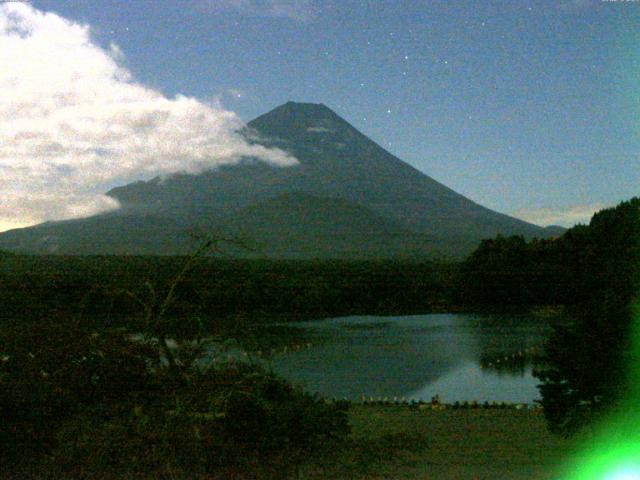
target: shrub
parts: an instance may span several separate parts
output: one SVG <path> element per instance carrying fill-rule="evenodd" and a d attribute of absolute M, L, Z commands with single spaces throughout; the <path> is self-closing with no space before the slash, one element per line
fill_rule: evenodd
<path fill-rule="evenodd" d="M 60 431 L 58 445 L 53 455 L 58 465 L 67 465 L 70 470 L 62 472 L 67 475 L 91 472 L 131 473 L 170 472 L 185 472 L 204 475 L 227 469 L 245 472 L 279 471 L 279 477 L 284 477 L 283 470 L 292 468 L 313 452 L 344 438 L 349 432 L 345 405 L 326 403 L 296 388 L 256 366 L 240 365 L 235 367 L 195 374 L 171 394 L 149 398 L 145 404 L 137 403 L 119 404 L 108 410 L 97 408 L 68 422 Z"/>
<path fill-rule="evenodd" d="M 219 368 L 200 369 L 186 364 L 177 372 L 161 364 L 158 343 L 130 340 L 125 332 L 112 330 L 90 331 L 74 321 L 34 321 L 24 325 L 4 326 L 0 334 L 2 349 L 0 369 L 0 439 L 4 466 L 15 465 L 16 470 L 28 467 L 18 463 L 22 459 L 40 463 L 42 471 L 55 472 L 55 477 L 82 478 L 95 476 L 150 475 L 182 472 L 186 475 L 209 474 L 229 470 L 262 474 L 271 471 L 279 478 L 313 452 L 346 437 L 349 430 L 345 404 L 329 404 L 290 385 L 282 379 L 256 365 L 238 363 Z"/>
<path fill-rule="evenodd" d="M 4 324 L 0 330 L 0 446 L 0 457 L 12 456 L 21 458 L 41 455 L 50 451 L 54 443 L 55 431 L 65 420 L 94 405 L 120 402 L 146 392 L 151 379 L 148 364 L 154 349 L 144 343 L 130 341 L 122 331 L 93 331 L 83 327 L 77 322 L 52 318 L 45 320 L 26 320 L 21 323 Z"/>
<path fill-rule="evenodd" d="M 170 313 L 176 304 L 177 290 L 199 257 L 217 251 L 217 239 L 206 240 L 189 258 L 165 290 L 145 282 L 146 298 L 128 290 L 120 292 L 138 304 L 144 313 L 138 327 L 141 334 L 135 341 L 125 330 L 96 325 L 95 319 L 39 319 L 0 325 L 0 462 L 24 473 L 29 465 L 19 464 L 23 458 L 40 464 L 47 477 L 80 478 L 103 476 L 159 476 L 182 472 L 189 477 L 232 470 L 263 476 L 272 472 L 275 478 L 282 478 L 309 453 L 343 438 L 349 433 L 345 404 L 329 404 L 296 388 L 257 365 L 237 363 L 218 368 L 202 366 L 205 345 L 201 340 L 202 323 L 197 317 L 190 323 Z M 177 348 L 168 340 L 177 334 Z M 8 476 L 14 472 L 0 471 Z"/>

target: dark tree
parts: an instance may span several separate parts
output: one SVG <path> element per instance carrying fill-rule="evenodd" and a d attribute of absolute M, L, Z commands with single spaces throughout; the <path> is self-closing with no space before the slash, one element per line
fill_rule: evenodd
<path fill-rule="evenodd" d="M 615 405 L 627 393 L 627 368 L 631 337 L 634 298 L 638 295 L 638 279 L 640 255 L 640 199 L 633 199 L 614 208 L 597 213 L 588 226 L 568 231 L 562 240 L 563 248 L 575 263 L 575 303 L 569 310 L 569 322 L 555 327 L 546 347 L 546 366 L 536 373 L 542 383 L 540 389 L 549 426 L 555 433 L 570 434 Z"/>
<path fill-rule="evenodd" d="M 574 275 L 560 257 L 562 252 L 561 240 L 533 240 L 527 243 L 522 236 L 499 237 L 483 240 L 480 245 L 461 266 L 457 291 L 459 303 L 473 309 L 482 308 L 508 307 L 521 309 L 532 306 L 566 303 L 569 280 Z"/>

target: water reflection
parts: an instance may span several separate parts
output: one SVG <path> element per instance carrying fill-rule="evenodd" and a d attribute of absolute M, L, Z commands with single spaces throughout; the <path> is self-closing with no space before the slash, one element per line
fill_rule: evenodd
<path fill-rule="evenodd" d="M 481 403 L 485 401 L 528 403 L 539 398 L 536 379 L 532 377 L 530 368 L 524 374 L 515 376 L 507 374 L 503 371 L 488 371 L 479 367 L 476 363 L 470 362 L 460 366 L 449 374 L 432 383 L 427 383 L 421 388 L 406 396 L 410 399 L 418 399 L 427 400 L 439 393 L 442 402 L 451 403 L 458 401 L 477 401 Z"/>
<path fill-rule="evenodd" d="M 311 347 L 274 356 L 271 361 L 274 370 L 310 391 L 318 392 L 330 397 L 357 399 L 363 397 L 403 397 L 426 400 L 438 393 L 445 403 L 460 400 L 531 402 L 538 398 L 537 381 L 531 374 L 533 358 L 540 351 L 547 327 L 538 319 L 525 316 L 492 316 L 439 314 L 401 317 L 348 317 L 296 324 Z"/>

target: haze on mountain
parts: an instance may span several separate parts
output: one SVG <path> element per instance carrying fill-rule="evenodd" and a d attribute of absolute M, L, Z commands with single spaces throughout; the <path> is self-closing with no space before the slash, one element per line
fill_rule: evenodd
<path fill-rule="evenodd" d="M 558 235 L 558 228 L 546 229 L 485 208 L 448 188 L 389 153 L 324 105 L 288 102 L 250 122 L 243 133 L 249 141 L 286 150 L 299 159 L 299 165 L 278 168 L 252 159 L 195 175 L 182 174 L 127 185 L 113 189 L 107 194 L 121 202 L 120 210 L 82 219 L 46 223 L 0 234 L 0 248 L 18 252 L 73 254 L 184 254 L 194 248 L 190 232 L 211 232 L 226 236 L 238 236 L 255 247 L 250 251 L 233 251 L 236 255 L 279 258 L 394 258 L 461 257 L 474 249 L 481 239 L 501 234 L 543 238 Z"/>

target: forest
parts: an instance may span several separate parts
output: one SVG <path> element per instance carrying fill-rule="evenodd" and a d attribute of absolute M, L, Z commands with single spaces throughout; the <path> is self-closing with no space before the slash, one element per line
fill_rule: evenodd
<path fill-rule="evenodd" d="M 521 237 L 497 238 L 484 241 L 460 268 L 461 289 L 458 293 L 467 301 L 481 306 L 514 305 L 524 307 L 536 304 L 562 305 L 567 309 L 566 321 L 555 326 L 545 348 L 544 366 L 536 373 L 542 384 L 540 388 L 545 415 L 553 432 L 570 435 L 616 406 L 629 390 L 629 365 L 640 360 L 633 356 L 632 340 L 637 297 L 640 285 L 640 199 L 634 198 L 613 208 L 603 210 L 595 214 L 588 225 L 579 225 L 568 230 L 561 238 L 526 242 Z"/>
<path fill-rule="evenodd" d="M 41 478 L 46 472 L 70 478 L 87 478 L 99 472 L 115 476 L 142 474 L 168 478 L 172 475 L 253 475 L 258 478 L 280 478 L 315 452 L 331 449 L 349 438 L 348 403 L 330 402 L 291 386 L 256 362 L 203 365 L 199 360 L 211 341 L 229 342 L 255 324 L 356 314 L 392 315 L 437 312 L 499 310 L 523 311 L 540 306 L 562 306 L 567 313 L 565 322 L 555 325 L 536 375 L 540 378 L 544 412 L 551 430 L 562 435 L 572 434 L 615 405 L 627 392 L 626 366 L 630 361 L 633 302 L 638 290 L 638 262 L 640 230 L 640 199 L 634 199 L 596 214 L 589 225 L 576 226 L 557 239 L 527 241 L 521 237 L 487 239 L 462 263 L 378 261 L 306 261 L 238 260 L 208 255 L 215 239 L 190 257 L 31 256 L 2 253 L 0 262 L 0 433 L 2 476 L 25 475 Z"/>
<path fill-rule="evenodd" d="M 195 314 L 216 320 L 251 316 L 252 321 L 300 319 L 312 319 L 361 313 L 374 314 L 406 314 L 450 310 L 452 306 L 452 291 L 457 265 L 431 262 L 316 260 L 242 260 L 214 257 L 201 257 L 191 267 L 178 286 L 171 314 L 185 316 Z M 22 318 L 49 312 L 76 314 L 79 307 L 88 318 L 107 318 L 127 327 L 141 310 L 134 296 L 147 296 L 154 292 L 165 291 L 189 257 L 133 256 L 29 256 L 4 254 L 0 262 L 0 301 L 2 318 Z"/>

